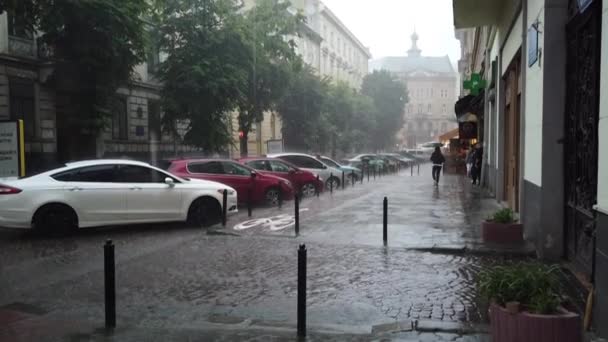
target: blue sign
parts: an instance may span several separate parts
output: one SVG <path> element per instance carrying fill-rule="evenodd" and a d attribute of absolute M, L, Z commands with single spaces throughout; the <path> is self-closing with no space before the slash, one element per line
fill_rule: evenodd
<path fill-rule="evenodd" d="M 529 28 L 528 33 L 528 66 L 530 67 L 535 64 L 538 60 L 538 30 L 533 26 Z"/>
<path fill-rule="evenodd" d="M 581 13 L 585 11 L 593 1 L 594 0 L 577 0 L 578 2 L 578 6 L 580 14 Z"/>

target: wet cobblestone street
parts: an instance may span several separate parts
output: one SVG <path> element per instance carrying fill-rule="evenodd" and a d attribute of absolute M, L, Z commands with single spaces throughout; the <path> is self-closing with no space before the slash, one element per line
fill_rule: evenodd
<path fill-rule="evenodd" d="M 481 244 L 477 230 L 480 217 L 493 207 L 485 201 L 476 189 L 464 188 L 464 183 L 456 176 L 447 176 L 439 194 L 434 194 L 427 178 L 406 178 L 403 174 L 389 176 L 332 195 L 325 194 L 318 198 L 303 201 L 301 236 L 296 238 L 291 227 L 274 231 L 262 227 L 240 230 L 231 229 L 247 219 L 246 212 L 230 219 L 228 229 L 215 228 L 220 234 L 210 234 L 204 230 L 171 225 L 132 228 L 94 229 L 61 239 L 46 239 L 10 232 L 0 232 L 0 308 L 17 303 L 32 308 L 38 318 L 64 321 L 75 320 L 96 326 L 103 326 L 103 243 L 108 237 L 116 242 L 117 309 L 119 326 L 133 327 L 119 340 L 135 340 L 147 332 L 158 337 L 169 330 L 192 337 L 202 330 L 209 334 L 219 327 L 233 331 L 277 328 L 294 329 L 296 320 L 297 250 L 299 244 L 306 244 L 308 251 L 308 322 L 310 331 L 360 335 L 363 340 L 482 341 L 483 336 L 463 336 L 453 331 L 440 335 L 393 331 L 380 328 L 394 322 L 425 321 L 466 324 L 486 323 L 485 305 L 478 300 L 475 288 L 475 275 L 483 268 L 493 264 L 507 262 L 508 257 L 462 253 L 439 254 L 418 250 L 430 247 L 456 248 Z M 391 206 L 389 247 L 382 247 L 380 224 L 381 212 L 372 204 L 384 196 L 392 198 Z M 288 213 L 293 203 L 287 202 L 283 209 L 267 208 L 254 211 L 254 219 Z M 0 341 L 18 329 L 14 323 L 9 330 L 0 327 Z M 224 340 L 225 334 L 219 333 L 211 340 Z"/>

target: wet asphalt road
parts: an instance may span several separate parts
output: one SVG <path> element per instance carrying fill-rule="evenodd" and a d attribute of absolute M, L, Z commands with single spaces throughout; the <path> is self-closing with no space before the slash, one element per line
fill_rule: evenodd
<path fill-rule="evenodd" d="M 503 257 L 441 254 L 417 251 L 410 248 L 444 247 L 449 248 L 480 244 L 478 223 L 496 206 L 458 176 L 445 176 L 437 189 L 433 187 L 427 167 L 422 167 L 420 176 L 411 177 L 409 172 L 388 176 L 314 199 L 305 199 L 302 204 L 300 236 L 295 238 L 289 215 L 293 212 L 293 202 L 285 202 L 283 208 L 254 208 L 255 227 L 249 228 L 246 209 L 230 219 L 226 228 L 213 227 L 219 234 L 177 224 L 134 227 L 88 229 L 66 238 L 44 238 L 11 231 L 0 231 L 0 307 L 11 305 L 54 319 L 77 320 L 103 324 L 103 242 L 111 238 L 116 245 L 117 308 L 119 324 L 147 328 L 196 328 L 208 324 L 272 326 L 294 326 L 296 321 L 296 304 L 297 246 L 303 243 L 308 246 L 308 321 L 310 326 L 350 333 L 368 333 L 377 325 L 410 319 L 429 319 L 448 322 L 485 322 L 485 305 L 479 304 L 473 279 L 481 268 L 504 261 Z M 385 195 L 389 198 L 389 248 L 382 247 L 382 199 Z"/>

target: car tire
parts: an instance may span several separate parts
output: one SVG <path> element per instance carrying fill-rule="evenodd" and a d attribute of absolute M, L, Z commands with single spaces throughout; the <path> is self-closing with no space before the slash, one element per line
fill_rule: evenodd
<path fill-rule="evenodd" d="M 74 210 L 68 205 L 57 203 L 45 205 L 38 209 L 34 215 L 32 221 L 32 226 L 35 231 L 43 235 L 52 236 L 61 236 L 73 232 L 78 226 L 78 217 Z"/>
<path fill-rule="evenodd" d="M 338 189 L 340 186 L 340 180 L 336 177 L 332 177 L 326 181 L 326 188 L 329 189 L 331 188 L 331 183 L 333 183 L 333 189 Z"/>
<path fill-rule="evenodd" d="M 198 227 L 208 227 L 221 221 L 222 214 L 221 207 L 218 201 L 214 199 L 207 197 L 203 197 L 195 200 L 191 205 L 188 211 L 188 224 Z"/>
<path fill-rule="evenodd" d="M 280 191 L 281 190 L 277 187 L 274 187 L 274 186 L 267 189 L 264 194 L 264 203 L 269 206 L 277 206 L 279 202 Z"/>
<path fill-rule="evenodd" d="M 316 195 L 317 191 L 316 186 L 312 183 L 307 183 L 302 186 L 300 191 L 302 195 L 302 197 L 312 197 Z"/>

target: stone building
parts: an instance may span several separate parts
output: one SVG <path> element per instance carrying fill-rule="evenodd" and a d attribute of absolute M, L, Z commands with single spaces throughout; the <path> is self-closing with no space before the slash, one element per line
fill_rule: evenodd
<path fill-rule="evenodd" d="M 159 60 L 159 56 L 152 56 L 148 63 L 137 66 L 134 71 L 134 81 L 118 89 L 105 129 L 97 134 L 75 130 L 70 123 L 75 114 L 71 106 L 69 93 L 59 92 L 48 81 L 53 69 L 53 61 L 31 33 L 19 28 L 19 19 L 4 12 L 0 17 L 0 120 L 10 120 L 23 119 L 25 128 L 26 173 L 30 174 L 71 160 L 114 157 L 128 157 L 154 162 L 158 159 L 188 153 L 196 153 L 195 149 L 181 144 L 181 137 L 187 127 L 185 123 L 176 124 L 181 135 L 175 136 L 163 135 L 161 129 L 160 84 L 154 77 L 154 70 Z"/>
<path fill-rule="evenodd" d="M 587 289 L 595 288 L 593 325 L 602 337 L 608 337 L 608 275 L 605 271 L 608 265 L 608 96 L 608 0 L 548 0 L 492 1 L 482 6 L 471 0 L 453 0 L 455 28 L 467 55 L 463 55 L 461 72 L 479 73 L 486 80 L 484 89 L 476 96 L 464 96 L 456 107 L 465 107 L 470 103 L 482 103 L 468 110 L 483 118 L 484 172 L 483 183 L 498 200 L 518 213 L 525 229 L 525 238 L 535 244 L 539 256 L 545 259 L 564 262 Z M 586 295 L 581 295 L 579 308 L 584 312 Z"/>
<path fill-rule="evenodd" d="M 419 37 L 415 31 L 411 36 L 411 46 L 406 56 L 384 57 L 371 62 L 372 70 L 387 70 L 399 77 L 406 85 L 409 96 L 409 100 L 404 110 L 405 124 L 398 137 L 401 147 L 415 147 L 419 144 L 434 141 L 441 135 L 457 127 L 452 108 L 456 97 L 455 93 L 457 76 L 447 55 L 440 57 L 423 56 L 417 45 Z"/>

